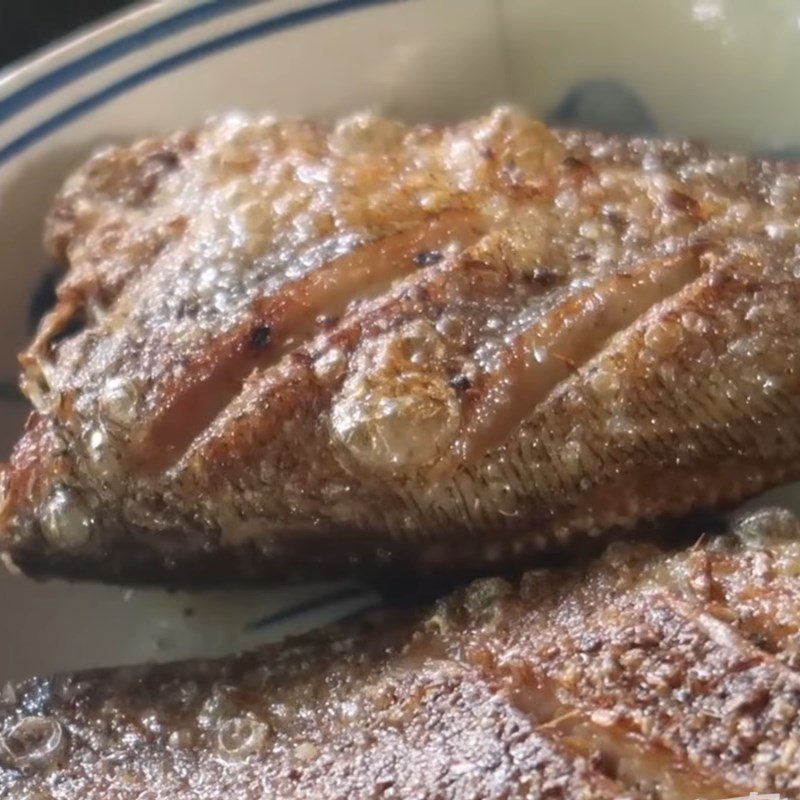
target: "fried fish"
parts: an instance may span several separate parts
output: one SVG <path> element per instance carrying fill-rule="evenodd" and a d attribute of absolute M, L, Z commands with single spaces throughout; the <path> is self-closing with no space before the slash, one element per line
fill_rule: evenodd
<path fill-rule="evenodd" d="M 5 690 L 0 708 L 0 795 L 9 798 L 163 800 L 235 798 L 387 798 L 603 800 L 699 800 L 773 791 L 794 799 L 800 790 L 800 523 L 787 512 L 771 509 L 746 518 L 731 533 L 673 553 L 642 542 L 617 543 L 590 566 L 565 572 L 535 571 L 513 580 L 482 579 L 427 611 L 396 611 L 363 625 L 347 626 L 222 660 L 91 672 L 28 682 Z"/>
<path fill-rule="evenodd" d="M 7 558 L 31 574 L 136 582 L 271 581 L 392 569 L 425 573 L 498 569 L 565 544 L 578 551 L 592 538 L 648 520 L 730 504 L 799 473 L 800 423 L 797 358 L 800 349 L 800 178 L 793 166 L 713 153 L 696 144 L 553 131 L 506 108 L 454 126 L 408 125 L 364 114 L 331 123 L 223 117 L 192 131 L 101 151 L 67 181 L 48 218 L 48 250 L 65 268 L 56 304 L 23 357 L 23 387 L 36 409 L 4 475 L 0 541 Z"/>

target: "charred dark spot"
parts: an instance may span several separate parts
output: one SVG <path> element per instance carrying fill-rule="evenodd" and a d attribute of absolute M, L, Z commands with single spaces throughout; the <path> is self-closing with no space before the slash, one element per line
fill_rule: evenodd
<path fill-rule="evenodd" d="M 175 151 L 162 151 L 148 156 L 142 165 L 140 180 L 133 188 L 133 195 L 132 199 L 136 202 L 143 202 L 149 199 L 155 191 L 161 178 L 166 174 L 175 170 L 181 161 Z"/>
<path fill-rule="evenodd" d="M 485 159 L 490 160 L 494 158 L 495 156 L 494 150 L 490 147 L 484 147 L 480 152 Z"/>
<path fill-rule="evenodd" d="M 694 198 L 678 190 L 670 190 L 667 194 L 666 201 L 669 206 L 674 209 L 694 217 L 702 217 L 700 203 Z"/>
<path fill-rule="evenodd" d="M 28 312 L 28 324 L 30 332 L 34 332 L 42 318 L 53 309 L 56 303 L 56 288 L 63 271 L 57 267 L 51 267 L 44 273 L 30 298 Z"/>
<path fill-rule="evenodd" d="M 603 218 L 610 224 L 616 233 L 623 233 L 629 223 L 622 213 L 615 209 L 603 209 Z"/>
<path fill-rule="evenodd" d="M 330 328 L 333 326 L 339 321 L 340 317 L 336 315 L 328 314 L 322 314 L 317 317 L 316 321 L 319 326 L 323 328 Z"/>
<path fill-rule="evenodd" d="M 167 170 L 175 169 L 179 165 L 180 161 L 179 157 L 175 151 L 163 151 L 158 153 L 153 154 L 149 159 L 151 161 Z"/>
<path fill-rule="evenodd" d="M 464 374 L 460 374 L 451 379 L 450 384 L 452 387 L 458 391 L 466 391 L 470 389 L 472 385 L 470 378 Z"/>
<path fill-rule="evenodd" d="M 249 340 L 250 347 L 255 350 L 261 350 L 268 346 L 271 340 L 271 328 L 268 324 L 256 327 L 251 330 Z"/>
<path fill-rule="evenodd" d="M 413 259 L 416 264 L 421 267 L 425 267 L 434 265 L 442 261 L 444 257 L 443 252 L 436 250 L 430 250 L 426 251 L 422 251 L 416 254 Z"/>
<path fill-rule="evenodd" d="M 591 634 L 583 634 L 580 638 L 577 644 L 580 652 L 590 654 L 598 652 L 602 647 L 602 642 L 599 637 Z"/>
<path fill-rule="evenodd" d="M 541 286 L 545 288 L 553 286 L 560 282 L 561 276 L 555 270 L 545 267 L 536 267 L 530 274 L 532 280 Z"/>
<path fill-rule="evenodd" d="M 196 318 L 200 309 L 199 303 L 193 299 L 186 300 L 185 298 L 180 300 L 176 312 L 176 318 L 179 320 Z"/>
<path fill-rule="evenodd" d="M 747 638 L 752 644 L 761 649 L 768 649 L 770 643 L 768 638 L 763 634 L 757 631 L 755 631 L 748 634 Z"/>
<path fill-rule="evenodd" d="M 599 772 L 612 780 L 617 780 L 619 773 L 619 761 L 612 752 L 598 750 L 592 753 L 590 761 L 591 765 Z"/>
<path fill-rule="evenodd" d="M 585 162 L 573 156 L 568 156 L 564 159 L 563 164 L 564 166 L 573 169 L 579 170 L 588 168 L 588 164 Z"/>

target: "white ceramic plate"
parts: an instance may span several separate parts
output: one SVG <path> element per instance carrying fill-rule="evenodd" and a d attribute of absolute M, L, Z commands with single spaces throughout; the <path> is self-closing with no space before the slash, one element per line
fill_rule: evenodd
<path fill-rule="evenodd" d="M 562 123 L 695 136 L 746 150 L 792 152 L 800 145 L 800 105 L 796 93 L 800 68 L 800 7 L 795 0 L 756 3 L 749 0 L 216 0 L 212 2 L 158 2 L 147 4 L 49 49 L 31 61 L 0 74 L 0 447 L 5 454 L 20 431 L 27 410 L 16 390 L 16 354 L 30 335 L 31 307 L 41 307 L 47 265 L 39 241 L 46 206 L 66 174 L 98 144 L 186 126 L 210 114 L 235 108 L 289 115 L 333 115 L 369 106 L 408 119 L 449 119 L 484 112 L 497 102 L 509 100 Z M 378 600 L 358 587 L 321 585 L 274 590 L 183 595 L 59 583 L 40 584 L 4 574 L 0 576 L 0 680 L 62 669 L 226 652 L 355 613 Z M 799 493 L 782 490 L 781 499 L 792 501 Z"/>

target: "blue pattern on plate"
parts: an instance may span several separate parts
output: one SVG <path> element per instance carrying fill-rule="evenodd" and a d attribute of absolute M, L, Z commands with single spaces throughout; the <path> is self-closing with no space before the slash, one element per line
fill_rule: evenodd
<path fill-rule="evenodd" d="M 284 608 L 274 613 L 261 617 L 247 624 L 248 629 L 258 629 L 267 628 L 280 622 L 284 622 L 290 619 L 325 607 L 333 603 L 370 597 L 370 593 L 366 589 L 358 587 L 346 586 L 341 588 Z M 364 609 L 359 609 L 348 616 L 357 616 L 376 604 L 370 604 Z"/>
<path fill-rule="evenodd" d="M 44 315 L 50 311 L 55 304 L 56 298 L 55 290 L 62 271 L 56 267 L 52 267 L 44 271 L 32 293 L 29 300 L 27 319 L 29 332 L 34 333 Z M 0 402 L 13 403 L 27 403 L 26 399 L 20 390 L 15 377 L 0 379 Z"/>
<path fill-rule="evenodd" d="M 32 81 L 0 101 L 0 120 L 8 118 L 88 74 L 140 49 L 152 46 L 167 38 L 219 17 L 259 3 L 266 3 L 272 0 L 207 0 L 135 31 L 112 41 L 61 66 Z"/>
<path fill-rule="evenodd" d="M 31 334 L 35 332 L 42 318 L 56 305 L 56 288 L 63 271 L 60 267 L 50 267 L 44 271 L 29 299 L 28 312 L 28 327 Z"/>
<path fill-rule="evenodd" d="M 794 162 L 800 162 L 800 147 L 784 147 L 786 148 L 766 149 L 758 152 L 759 156 L 768 160 L 780 160 Z"/>
<path fill-rule="evenodd" d="M 19 403 L 25 402 L 25 399 L 15 381 L 11 380 L 0 381 L 0 401 Z"/>
<path fill-rule="evenodd" d="M 657 127 L 646 106 L 634 91 L 618 81 L 607 79 L 592 79 L 580 83 L 570 90 L 546 118 L 549 123 L 556 126 L 599 130 L 607 133 L 651 135 L 657 133 Z"/>
<path fill-rule="evenodd" d="M 337 618 L 335 624 L 342 625 L 359 620 L 376 612 L 387 608 L 387 603 L 383 601 L 376 601 L 365 606 L 355 611 Z"/>

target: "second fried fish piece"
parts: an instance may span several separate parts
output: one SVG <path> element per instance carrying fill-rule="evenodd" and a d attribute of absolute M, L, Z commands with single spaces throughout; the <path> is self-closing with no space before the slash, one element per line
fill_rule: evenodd
<path fill-rule="evenodd" d="M 221 800 L 225 798 L 513 800 L 683 800 L 742 797 L 758 790 L 796 799 L 800 792 L 800 526 L 787 512 L 770 511 L 742 521 L 735 535 L 710 539 L 678 554 L 640 543 L 617 543 L 585 570 L 531 572 L 519 580 L 483 579 L 424 613 L 401 612 L 221 660 L 89 672 L 27 681 L 0 694 L 0 797 L 58 800 Z"/>
<path fill-rule="evenodd" d="M 800 341 L 800 180 L 792 167 L 710 153 L 698 145 L 557 132 L 503 108 L 484 118 L 449 127 L 409 126 L 365 115 L 331 124 L 223 118 L 197 130 L 100 152 L 66 183 L 47 224 L 50 251 L 67 266 L 57 304 L 23 358 L 23 387 L 37 408 L 6 472 L 1 545 L 15 563 L 29 572 L 129 581 L 283 580 L 288 577 L 372 572 L 377 565 L 429 573 L 493 568 L 646 520 L 732 503 L 796 474 L 800 457 L 797 357 Z"/>

